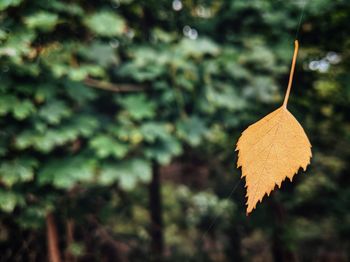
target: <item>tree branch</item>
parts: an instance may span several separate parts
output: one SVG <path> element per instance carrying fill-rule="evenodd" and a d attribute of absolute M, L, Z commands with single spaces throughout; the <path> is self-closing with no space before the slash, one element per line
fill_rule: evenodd
<path fill-rule="evenodd" d="M 147 87 L 143 85 L 123 84 L 118 84 L 118 85 L 108 82 L 97 80 L 87 77 L 84 81 L 85 84 L 91 87 L 92 87 L 105 90 L 107 91 L 116 92 L 133 92 L 144 91 L 146 88 Z"/>

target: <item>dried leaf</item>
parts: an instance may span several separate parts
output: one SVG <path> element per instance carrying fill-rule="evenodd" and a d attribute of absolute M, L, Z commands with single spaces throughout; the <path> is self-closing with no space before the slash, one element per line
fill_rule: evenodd
<path fill-rule="evenodd" d="M 288 177 L 290 181 L 301 166 L 305 170 L 310 161 L 311 155 L 311 145 L 302 127 L 295 118 L 286 108 L 282 106 L 245 130 L 239 139 L 236 150 L 239 150 L 237 167 L 242 167 L 242 177 L 246 178 L 247 195 L 248 199 L 247 204 L 247 213 L 251 212 L 259 201 L 261 201 L 265 194 L 269 195 L 274 188 L 276 184 L 280 187 L 283 180 Z"/>
<path fill-rule="evenodd" d="M 283 180 L 288 177 L 291 181 L 293 177 L 298 171 L 301 166 L 305 172 L 305 170 L 310 161 L 312 155 L 311 150 L 311 145 L 302 127 L 291 113 L 287 110 L 287 104 L 291 87 L 298 49 L 298 42 L 296 41 L 289 82 L 285 98 L 282 106 L 259 121 L 247 128 L 242 134 L 237 143 L 236 151 L 239 151 L 238 158 L 237 167 L 242 167 L 242 177 L 246 178 L 247 198 L 247 215 L 255 208 L 257 203 L 262 200 L 265 194 L 269 195 L 276 185 L 280 187 Z"/>

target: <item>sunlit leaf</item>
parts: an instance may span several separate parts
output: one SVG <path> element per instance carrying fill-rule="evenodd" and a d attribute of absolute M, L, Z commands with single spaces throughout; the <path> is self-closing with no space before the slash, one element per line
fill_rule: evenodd
<path fill-rule="evenodd" d="M 122 34 L 125 28 L 125 23 L 123 19 L 119 16 L 118 15 L 111 12 L 103 11 L 99 12 L 89 16 L 85 18 L 85 23 L 92 32 L 102 36 L 108 36 L 106 37 L 117 36 L 121 34 Z"/>

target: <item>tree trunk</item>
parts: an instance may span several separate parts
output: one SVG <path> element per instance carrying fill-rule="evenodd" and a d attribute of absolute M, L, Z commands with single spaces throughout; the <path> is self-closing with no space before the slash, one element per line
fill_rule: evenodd
<path fill-rule="evenodd" d="M 151 226 L 150 230 L 151 240 L 151 257 L 152 261 L 157 262 L 162 261 L 164 244 L 163 241 L 163 232 L 162 211 L 161 190 L 160 175 L 160 171 L 159 166 L 155 161 L 153 164 L 153 169 L 152 180 L 149 187 L 150 214 L 151 220 Z"/>
<path fill-rule="evenodd" d="M 65 258 L 65 262 L 72 262 L 76 261 L 75 257 L 74 256 L 71 252 L 70 250 L 71 246 L 74 242 L 74 222 L 72 219 L 68 219 L 66 223 L 66 247 Z"/>
<path fill-rule="evenodd" d="M 46 218 L 47 234 L 47 242 L 48 254 L 48 258 L 50 262 L 61 262 L 60 253 L 59 249 L 58 242 L 57 228 L 55 222 L 53 213 L 49 213 Z"/>

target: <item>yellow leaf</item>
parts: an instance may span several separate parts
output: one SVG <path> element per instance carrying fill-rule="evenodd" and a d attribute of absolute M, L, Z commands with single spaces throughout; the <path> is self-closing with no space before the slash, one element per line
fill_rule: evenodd
<path fill-rule="evenodd" d="M 242 177 L 246 178 L 247 195 L 248 199 L 247 204 L 247 213 L 250 213 L 255 207 L 258 201 L 261 201 L 265 194 L 269 194 L 274 189 L 276 184 L 280 187 L 283 180 L 288 177 L 290 181 L 301 166 L 305 170 L 310 161 L 311 155 L 311 145 L 302 127 L 290 112 L 284 107 L 279 108 L 256 123 L 248 127 L 242 134 L 238 141 L 236 150 L 239 150 L 238 163 L 238 167 L 242 167 Z"/>
<path fill-rule="evenodd" d="M 255 208 L 257 203 L 262 200 L 265 194 L 269 195 L 276 185 L 280 187 L 283 180 L 288 177 L 291 181 L 301 166 L 305 170 L 310 161 L 312 155 L 311 150 L 311 145 L 302 127 L 292 114 L 287 109 L 287 103 L 290 91 L 298 47 L 297 40 L 294 54 L 289 84 L 284 102 L 282 106 L 259 121 L 247 128 L 242 134 L 237 143 L 236 151 L 239 151 L 237 166 L 242 168 L 242 177 L 246 178 L 247 198 L 247 215 Z"/>

